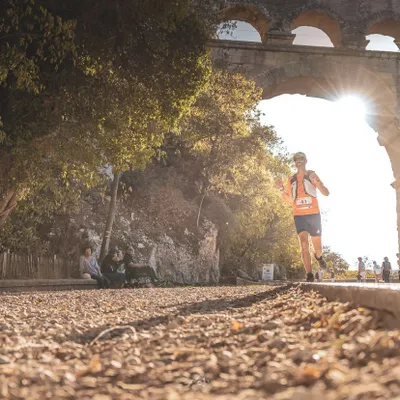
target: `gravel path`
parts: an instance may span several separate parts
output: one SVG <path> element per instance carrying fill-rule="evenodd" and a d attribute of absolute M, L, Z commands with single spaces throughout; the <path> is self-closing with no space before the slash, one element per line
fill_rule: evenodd
<path fill-rule="evenodd" d="M 380 326 L 380 316 L 377 312 L 328 301 L 313 292 L 306 293 L 297 288 L 239 287 L 75 291 L 0 295 L 0 398 L 26 399 L 92 399 L 96 400 L 119 399 L 210 399 L 217 400 L 240 399 L 253 400 L 262 398 L 307 400 L 368 399 L 400 399 L 400 331 L 387 331 Z"/>

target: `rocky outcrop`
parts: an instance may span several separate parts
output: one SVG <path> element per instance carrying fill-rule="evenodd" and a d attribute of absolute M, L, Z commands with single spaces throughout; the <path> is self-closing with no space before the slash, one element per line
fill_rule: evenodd
<path fill-rule="evenodd" d="M 181 283 L 215 283 L 219 281 L 220 273 L 220 253 L 218 247 L 218 230 L 215 224 L 205 219 L 197 226 L 196 219 L 199 205 L 183 198 L 178 192 L 170 187 L 165 189 L 157 187 L 151 190 L 150 197 L 156 196 L 156 199 L 147 200 L 136 198 L 134 202 L 121 202 L 118 207 L 113 229 L 111 247 L 117 247 L 123 251 L 128 246 L 133 246 L 141 262 L 148 263 L 155 271 L 158 277 L 164 280 Z M 107 208 L 107 198 L 102 200 L 95 195 L 82 201 L 79 213 L 69 216 L 58 222 L 53 226 L 50 236 L 53 251 L 64 256 L 78 260 L 84 246 L 90 245 L 94 253 L 98 258 L 100 249 Z"/>
<path fill-rule="evenodd" d="M 218 231 L 212 223 L 206 222 L 206 227 L 204 237 L 200 239 L 195 249 L 187 243 L 180 243 L 165 235 L 157 242 L 152 245 L 148 262 L 155 271 L 157 275 L 163 279 L 184 283 L 188 283 L 208 282 L 215 283 L 219 281 L 219 251 L 217 247 L 217 239 Z M 185 235 L 193 235 L 187 229 Z"/>
<path fill-rule="evenodd" d="M 156 274 L 160 279 L 172 282 L 185 283 L 217 283 L 220 277 L 219 262 L 220 257 L 217 243 L 218 231 L 213 223 L 206 220 L 201 229 L 203 233 L 202 237 L 199 237 L 187 229 L 184 232 L 185 240 L 174 239 L 166 233 L 154 238 L 149 237 L 140 232 L 131 232 L 129 243 L 113 242 L 122 250 L 128 245 L 132 245 L 136 248 L 136 252 L 141 262 L 147 263 L 155 270 Z M 90 243 L 96 255 L 98 255 L 101 244 L 98 233 L 91 229 L 81 232 L 81 245 Z"/>

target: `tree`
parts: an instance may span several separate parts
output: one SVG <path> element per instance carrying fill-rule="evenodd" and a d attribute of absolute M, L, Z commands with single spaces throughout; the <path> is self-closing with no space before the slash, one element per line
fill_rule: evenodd
<path fill-rule="evenodd" d="M 206 219 L 217 226 L 219 231 L 218 243 L 221 255 L 221 266 L 225 271 L 234 273 L 242 267 L 251 274 L 255 267 L 266 262 L 275 262 L 286 268 L 288 275 L 303 271 L 290 207 L 285 205 L 274 185 L 275 175 L 282 173 L 288 174 L 290 166 L 277 134 L 269 127 L 261 126 L 256 107 L 261 98 L 261 92 L 242 76 L 214 70 L 209 82 L 202 89 L 195 102 L 174 129 L 164 136 L 162 145 L 157 149 L 150 149 L 156 156 L 152 158 L 152 162 L 141 171 L 138 162 L 128 174 L 123 174 L 121 179 L 127 188 L 135 187 L 134 192 L 119 190 L 119 216 L 116 220 L 121 228 L 132 210 L 143 217 L 140 227 L 151 238 L 166 233 L 178 241 L 191 241 L 196 249 L 196 239 L 203 236 Z M 95 215 L 103 219 L 103 212 L 92 211 L 103 206 L 100 200 L 96 208 L 93 201 L 86 205 L 95 220 Z M 118 244 L 125 244 L 124 228 L 117 235 Z M 71 180 L 70 187 L 71 193 L 79 182 Z M 99 233 L 104 230 L 102 223 L 93 228 Z M 110 209 L 114 209 L 115 201 L 110 201 Z M 34 197 L 34 203 L 39 202 L 42 197 Z M 115 154 L 106 148 L 104 154 Z M 92 198 L 100 197 L 97 192 Z M 18 216 L 21 210 L 11 217 Z M 186 234 L 186 229 L 193 234 Z M 98 190 L 104 192 L 101 186 Z"/>
<path fill-rule="evenodd" d="M 60 179 L 66 184 L 78 181 L 90 187 L 96 179 L 98 166 L 109 164 L 119 171 L 130 162 L 142 168 L 152 156 L 166 129 L 173 127 L 185 109 L 190 105 L 209 74 L 209 65 L 206 48 L 207 32 L 189 1 L 157 0 L 146 0 L 139 2 L 117 1 L 85 1 L 71 0 L 66 2 L 26 0 L 6 0 L 0 11 L 0 122 L 0 154 L 2 177 L 0 192 L 0 228 L 19 201 L 53 185 L 57 186 Z"/>
<path fill-rule="evenodd" d="M 120 179 L 121 173 L 115 171 L 111 189 L 111 196 L 107 218 L 105 226 L 101 248 L 100 253 L 100 260 L 102 260 L 108 252 L 109 247 L 110 243 L 113 225 L 117 208 L 117 200 L 118 190 Z"/>
<path fill-rule="evenodd" d="M 328 246 L 324 246 L 324 258 L 327 264 L 327 270 L 329 270 L 333 269 L 333 270 L 336 274 L 341 273 L 348 270 L 350 266 L 342 257 L 339 253 L 332 251 L 330 247 Z"/>
<path fill-rule="evenodd" d="M 287 266 L 300 259 L 290 210 L 283 203 L 273 183 L 276 175 L 289 172 L 288 158 L 281 149 L 281 142 L 272 128 L 260 125 L 260 115 L 256 108 L 261 98 L 261 91 L 255 87 L 254 82 L 248 81 L 241 75 L 215 70 L 208 84 L 179 126 L 179 136 L 170 136 L 168 145 L 179 150 L 182 157 L 182 166 L 190 181 L 195 183 L 199 196 L 199 212 L 196 219 L 199 220 L 200 211 L 204 208 L 203 217 L 210 215 L 204 204 L 207 199 L 221 198 L 230 210 L 231 216 L 229 221 L 221 218 L 218 225 L 220 230 L 220 242 L 225 263 L 230 266 L 247 265 L 254 265 L 263 260 L 279 260 Z M 216 218 L 215 213 L 210 218 L 215 222 Z"/>

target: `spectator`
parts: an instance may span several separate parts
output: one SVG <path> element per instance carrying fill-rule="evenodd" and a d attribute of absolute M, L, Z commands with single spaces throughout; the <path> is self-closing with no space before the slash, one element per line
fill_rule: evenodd
<path fill-rule="evenodd" d="M 323 281 L 324 276 L 324 272 L 326 272 L 321 268 L 319 271 L 319 280 L 322 281 Z"/>
<path fill-rule="evenodd" d="M 383 278 L 386 283 L 389 283 L 390 281 L 390 277 L 391 271 L 392 269 L 391 264 L 388 259 L 388 257 L 384 257 L 384 260 L 382 264 L 382 270 Z"/>
<path fill-rule="evenodd" d="M 118 271 L 120 261 L 117 250 L 113 248 L 111 248 L 101 264 L 101 272 L 109 281 L 119 283 L 119 286 L 122 287 L 125 281 L 125 273 Z"/>
<path fill-rule="evenodd" d="M 145 277 L 150 278 L 152 283 L 149 287 L 153 287 L 156 277 L 154 270 L 149 266 L 145 264 L 140 263 L 135 253 L 134 248 L 130 246 L 127 250 L 122 262 L 124 264 L 126 271 L 126 278 L 128 283 L 132 284 L 132 281 L 138 278 Z"/>
<path fill-rule="evenodd" d="M 330 269 L 330 278 L 332 282 L 335 282 L 335 273 L 333 269 Z"/>
<path fill-rule="evenodd" d="M 318 281 L 319 281 L 319 272 L 318 270 L 315 274 L 315 280 Z"/>
<path fill-rule="evenodd" d="M 398 275 L 399 273 L 399 281 L 400 279 L 400 253 L 397 253 L 396 255 L 397 259 L 397 263 L 399 268 Z"/>
<path fill-rule="evenodd" d="M 85 274 L 89 274 L 91 278 L 97 281 L 99 288 L 109 288 L 110 284 L 107 278 L 102 275 L 101 271 L 96 259 L 92 254 L 92 251 L 90 247 L 84 247 L 84 254 L 80 258 L 80 265 L 79 267 L 81 276 L 84 276 Z"/>
<path fill-rule="evenodd" d="M 361 281 L 365 282 L 366 280 L 366 269 L 365 264 L 362 259 L 362 257 L 358 257 L 358 281 L 361 282 Z"/>
<path fill-rule="evenodd" d="M 381 268 L 377 263 L 376 261 L 373 261 L 373 269 L 375 278 L 375 282 L 378 283 L 381 278 Z"/>

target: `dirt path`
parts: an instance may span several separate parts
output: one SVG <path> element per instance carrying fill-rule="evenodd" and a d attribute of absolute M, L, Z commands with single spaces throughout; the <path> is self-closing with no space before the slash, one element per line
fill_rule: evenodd
<path fill-rule="evenodd" d="M 86 291 L 0 295 L 0 398 L 31 399 L 92 399 L 96 400 L 141 398 L 150 399 L 269 399 L 327 400 L 348 399 L 396 399 L 400 394 L 400 332 L 379 329 L 379 314 L 365 309 L 354 309 L 345 304 L 328 302 L 315 293 L 303 293 L 300 289 L 253 287 L 231 287 Z"/>

